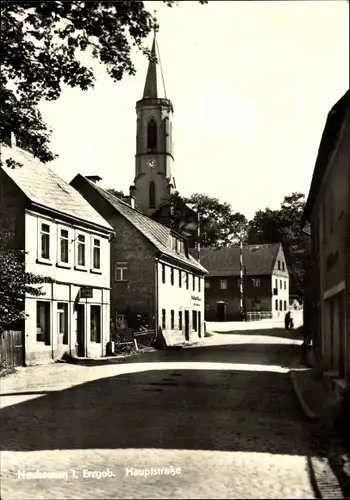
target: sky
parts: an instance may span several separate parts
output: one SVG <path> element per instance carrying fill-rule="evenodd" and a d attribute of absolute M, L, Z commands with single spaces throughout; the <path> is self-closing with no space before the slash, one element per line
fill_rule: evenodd
<path fill-rule="evenodd" d="M 195 193 L 203 193 L 231 204 L 233 209 L 251 218 L 258 209 L 279 208 L 284 197 L 296 191 L 308 193 L 321 136 L 329 110 L 349 87 L 349 4 L 347 0 L 247 2 L 249 1 L 212 1 L 202 6 L 196 1 L 182 2 L 171 8 L 159 1 L 144 2 L 147 9 L 156 11 L 159 24 L 158 42 L 167 95 L 174 105 L 173 128 L 175 160 L 173 173 L 179 193 L 185 197 Z M 103 67 L 92 61 L 87 61 L 96 69 L 96 88 L 85 91 L 65 87 L 58 101 L 42 103 L 40 108 L 46 121 L 53 130 L 51 147 L 60 157 L 49 165 L 68 182 L 78 173 L 103 177 L 100 186 L 123 190 L 126 195 L 134 178 L 136 135 L 136 101 L 142 98 L 148 62 L 140 52 L 135 52 L 133 59 L 137 72 L 135 76 L 125 76 L 121 82 L 113 82 Z M 151 45 L 151 34 L 146 42 Z"/>

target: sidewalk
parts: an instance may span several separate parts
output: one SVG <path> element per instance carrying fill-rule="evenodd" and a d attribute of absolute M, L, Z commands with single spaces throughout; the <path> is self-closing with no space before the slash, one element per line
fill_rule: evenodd
<path fill-rule="evenodd" d="M 310 471 L 310 475 L 319 498 L 341 498 L 346 499 L 350 498 L 350 454 L 345 449 L 344 443 L 337 433 L 335 427 L 335 418 L 340 410 L 341 401 L 334 391 L 327 375 L 322 376 L 312 369 L 304 369 L 302 370 L 292 370 L 290 374 L 294 390 L 303 411 L 307 418 L 312 421 L 310 438 L 313 443 L 314 451 L 313 456 L 308 457 L 308 463 Z"/>

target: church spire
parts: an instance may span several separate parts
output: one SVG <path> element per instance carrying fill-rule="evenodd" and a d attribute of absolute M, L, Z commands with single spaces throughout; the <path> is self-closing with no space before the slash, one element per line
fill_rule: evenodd
<path fill-rule="evenodd" d="M 158 45 L 156 35 L 159 30 L 159 24 L 157 23 L 156 12 L 155 10 L 153 18 L 153 24 L 152 26 L 154 34 L 151 52 L 152 57 L 157 59 L 157 62 L 149 61 L 148 69 L 146 79 L 143 96 L 143 98 L 167 98 L 166 95 L 164 80 L 162 70 Z"/>

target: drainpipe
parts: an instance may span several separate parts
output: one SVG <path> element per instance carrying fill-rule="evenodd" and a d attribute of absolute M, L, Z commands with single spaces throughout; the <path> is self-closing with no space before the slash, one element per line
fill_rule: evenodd
<path fill-rule="evenodd" d="M 158 276 L 159 258 L 156 257 L 155 260 L 155 295 L 154 293 L 155 299 L 155 306 L 154 310 L 155 316 L 155 337 L 157 340 L 158 336 L 159 316 L 159 309 L 158 305 L 159 297 L 159 287 Z"/>

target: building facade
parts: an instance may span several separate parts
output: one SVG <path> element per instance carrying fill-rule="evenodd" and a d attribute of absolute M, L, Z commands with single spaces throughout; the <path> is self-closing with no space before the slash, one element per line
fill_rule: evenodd
<path fill-rule="evenodd" d="M 114 229 L 116 235 L 111 242 L 111 320 L 126 331 L 135 330 L 140 326 L 140 320 L 151 329 L 161 327 L 168 343 L 195 338 L 202 335 L 204 318 L 204 277 L 206 270 L 188 252 L 186 240 L 169 228 L 160 224 L 133 208 L 133 199 L 129 200 L 131 205 L 113 195 L 81 175 L 77 175 L 71 183 Z"/>
<path fill-rule="evenodd" d="M 0 170 L 1 197 L 0 210 L 1 222 L 5 221 L 12 239 L 8 245 L 25 251 L 25 266 L 27 272 L 49 277 L 51 282 L 43 284 L 41 297 L 26 295 L 24 302 L 24 308 L 27 318 L 24 323 L 24 341 L 25 361 L 27 365 L 45 363 L 62 357 L 65 353 L 85 357 L 103 356 L 106 351 L 106 345 L 110 338 L 110 238 L 113 228 L 86 202 L 83 197 L 51 170 L 25 151 L 2 146 L 1 159 L 12 158 L 23 166 L 13 169 L 3 166 Z"/>
<path fill-rule="evenodd" d="M 244 267 L 243 288 L 243 308 L 247 314 L 247 319 L 282 318 L 289 309 L 289 275 L 282 247 L 279 243 L 269 245 L 251 245 L 243 247 L 243 263 Z M 200 260 L 209 272 L 205 279 L 205 300 L 206 320 L 211 321 L 236 321 L 241 319 L 240 268 L 240 247 L 230 247 L 217 249 L 201 249 L 200 254 Z"/>
<path fill-rule="evenodd" d="M 321 140 L 304 215 L 303 222 L 311 224 L 312 253 L 313 257 L 311 266 L 308 270 L 306 282 L 305 314 L 309 330 L 312 335 L 316 357 L 326 369 L 333 371 L 336 377 L 349 383 L 350 377 L 350 206 L 349 133 L 349 91 L 334 106 L 329 113 Z"/>

